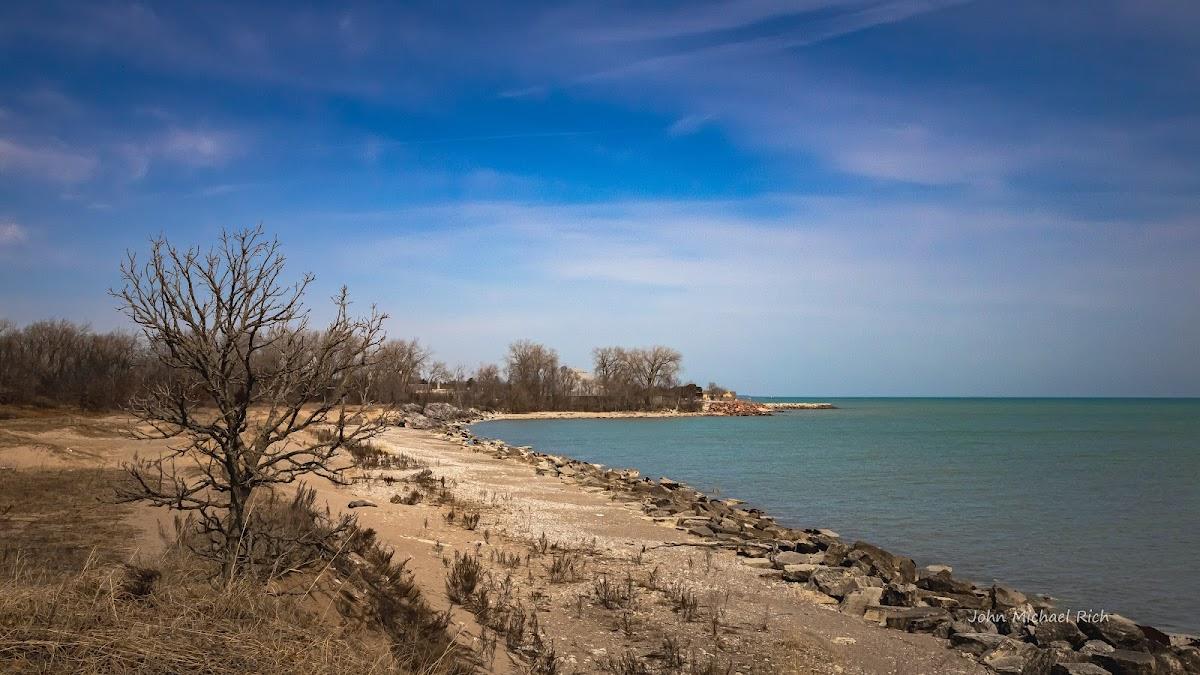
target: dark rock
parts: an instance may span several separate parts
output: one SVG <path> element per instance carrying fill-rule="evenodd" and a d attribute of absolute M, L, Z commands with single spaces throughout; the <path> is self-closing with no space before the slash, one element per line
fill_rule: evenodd
<path fill-rule="evenodd" d="M 353 508 L 373 507 L 377 507 L 376 503 L 363 499 L 355 500 L 348 503 L 348 508 L 355 509 Z"/>
<path fill-rule="evenodd" d="M 1019 592 L 1000 585 L 993 585 L 988 593 L 992 608 L 1003 609 L 1009 609 L 1018 607 L 1026 604 L 1028 600 L 1026 596 Z"/>
<path fill-rule="evenodd" d="M 860 567 L 866 574 L 880 577 L 888 581 L 909 584 L 915 582 L 917 577 L 915 564 L 911 559 L 893 554 L 878 547 L 861 541 L 856 541 L 845 557 L 854 565 Z"/>
<path fill-rule="evenodd" d="M 919 578 L 915 583 L 920 588 L 941 594 L 955 595 L 960 594 L 968 595 L 972 594 L 973 587 L 970 583 L 953 578 L 950 573 L 945 571 Z"/>
<path fill-rule="evenodd" d="M 1054 675 L 1111 675 L 1110 671 L 1096 665 L 1090 663 L 1074 662 L 1060 662 L 1055 664 L 1051 672 Z"/>
<path fill-rule="evenodd" d="M 1177 647 L 1173 650 L 1176 655 L 1187 672 L 1192 673 L 1200 673 L 1200 647 L 1192 646 L 1185 646 L 1183 647 Z"/>
<path fill-rule="evenodd" d="M 710 528 L 704 525 L 694 525 L 689 527 L 687 531 L 692 534 L 700 537 L 709 538 L 713 537 L 714 533 Z"/>
<path fill-rule="evenodd" d="M 1117 648 L 1140 649 L 1147 642 L 1144 632 L 1136 623 L 1122 616 L 1115 614 L 1108 614 L 1100 621 L 1091 621 L 1083 617 L 1079 622 L 1079 627 L 1089 638 L 1102 640 Z"/>
<path fill-rule="evenodd" d="M 1098 654 L 1093 657 L 1096 663 L 1108 670 L 1115 675 L 1155 675 L 1157 668 L 1156 659 L 1149 653 L 1124 649 L 1117 649 L 1107 654 Z"/>
<path fill-rule="evenodd" d="M 930 631 L 942 623 L 951 621 L 948 612 L 939 608 L 919 608 L 897 607 L 881 605 L 867 606 L 864 617 L 867 621 L 876 622 L 880 625 L 900 630 L 911 631 Z"/>
<path fill-rule="evenodd" d="M 995 633 L 954 633 L 950 638 L 951 645 L 962 651 L 968 652 L 978 656 L 995 648 L 1008 639 Z"/>
<path fill-rule="evenodd" d="M 829 545 L 825 551 L 824 564 L 830 566 L 842 566 L 846 559 L 846 555 L 849 551 L 849 547 L 845 544 L 841 542 L 836 542 Z"/>
<path fill-rule="evenodd" d="M 917 587 L 913 584 L 897 583 L 893 582 L 888 584 L 883 595 L 883 599 L 882 604 L 894 606 L 913 607 L 917 606 L 921 600 Z"/>
<path fill-rule="evenodd" d="M 661 477 L 658 482 L 660 486 L 669 490 L 673 490 L 678 488 L 682 485 L 680 483 L 671 479 L 665 477 Z"/>
<path fill-rule="evenodd" d="M 1055 641 L 1064 641 L 1070 643 L 1072 647 L 1077 648 L 1086 642 L 1087 637 L 1072 621 L 1044 621 L 1033 626 L 1031 632 L 1038 644 L 1045 645 Z"/>
<path fill-rule="evenodd" d="M 1187 671 L 1181 659 L 1169 651 L 1165 651 L 1154 654 L 1156 665 L 1156 675 L 1187 675 Z"/>
<path fill-rule="evenodd" d="M 1151 626 L 1138 624 L 1138 628 L 1142 630 L 1144 637 L 1153 645 L 1160 647 L 1167 647 L 1171 646 L 1171 636 Z"/>
<path fill-rule="evenodd" d="M 1089 640 L 1077 650 L 1082 654 L 1093 656 L 1099 654 L 1104 654 L 1111 653 L 1116 648 L 1101 640 Z"/>

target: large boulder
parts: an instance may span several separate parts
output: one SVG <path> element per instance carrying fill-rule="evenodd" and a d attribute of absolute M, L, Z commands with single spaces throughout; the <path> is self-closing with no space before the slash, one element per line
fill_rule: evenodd
<path fill-rule="evenodd" d="M 1104 654 L 1099 654 L 1094 657 L 1096 663 L 1116 675 L 1155 675 L 1157 671 L 1157 663 L 1154 656 L 1146 652 L 1123 649 L 1117 649 L 1110 653 Z"/>
<path fill-rule="evenodd" d="M 1060 662 L 1055 664 L 1051 672 L 1054 675 L 1111 675 L 1110 671 L 1091 663 L 1075 662 Z"/>
<path fill-rule="evenodd" d="M 843 598 L 849 591 L 857 589 L 859 586 L 856 579 L 863 576 L 858 570 L 847 568 L 825 567 L 811 571 L 808 581 L 808 586 L 813 589 L 835 598 Z"/>
<path fill-rule="evenodd" d="M 958 632 L 950 636 L 951 645 L 960 650 L 976 655 L 981 655 L 995 648 L 1007 640 L 1004 636 L 990 632 Z"/>
<path fill-rule="evenodd" d="M 882 578 L 887 581 L 909 584 L 915 582 L 917 577 L 916 566 L 912 559 L 893 554 L 866 542 L 859 541 L 854 543 L 845 558 L 854 566 L 862 569 L 865 574 Z"/>
<path fill-rule="evenodd" d="M 791 551 L 785 551 L 777 554 L 774 558 L 774 564 L 779 569 L 786 569 L 788 565 L 811 564 L 821 564 L 825 557 L 819 553 L 799 553 Z"/>
<path fill-rule="evenodd" d="M 883 595 L 882 604 L 893 606 L 913 607 L 918 606 L 921 600 L 920 593 L 916 586 L 912 584 L 891 582 L 887 585 Z"/>
<path fill-rule="evenodd" d="M 461 412 L 458 408 L 451 404 L 443 402 L 433 402 L 426 405 L 423 411 L 424 415 L 432 419 L 443 422 L 450 421 L 457 419 Z"/>
<path fill-rule="evenodd" d="M 1117 648 L 1139 650 L 1143 648 L 1147 641 L 1144 632 L 1135 622 L 1117 614 L 1107 614 L 1095 619 L 1085 616 L 1080 618 L 1079 627 L 1089 638 L 1101 640 Z"/>
<path fill-rule="evenodd" d="M 872 605 L 867 607 L 863 617 L 867 620 L 886 627 L 913 632 L 932 632 L 941 625 L 950 621 L 950 616 L 947 611 L 939 608 L 920 607 L 916 608 L 887 606 L 883 605 Z"/>
<path fill-rule="evenodd" d="M 950 595 L 971 595 L 974 587 L 968 582 L 953 578 L 949 571 L 938 571 L 938 572 L 921 576 L 915 583 L 917 587 L 933 592 Z"/>
<path fill-rule="evenodd" d="M 1073 621 L 1043 621 L 1031 627 L 1031 633 L 1039 645 L 1046 645 L 1055 641 L 1066 641 L 1076 648 L 1086 643 L 1087 637 Z"/>
<path fill-rule="evenodd" d="M 849 592 L 843 599 L 840 606 L 841 610 L 846 613 L 859 616 L 863 616 L 868 606 L 873 605 L 879 605 L 885 589 L 878 587 L 868 587 Z"/>
<path fill-rule="evenodd" d="M 1054 664 L 1052 652 L 1040 649 L 1030 644 L 1010 639 L 1006 639 L 984 655 L 981 660 L 987 665 L 999 673 L 1010 673 L 1024 675 L 1049 675 Z"/>

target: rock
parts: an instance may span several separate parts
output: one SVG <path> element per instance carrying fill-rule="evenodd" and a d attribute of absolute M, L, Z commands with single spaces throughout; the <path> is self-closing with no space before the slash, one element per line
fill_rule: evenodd
<path fill-rule="evenodd" d="M 688 528 L 688 532 L 699 537 L 710 538 L 714 536 L 714 532 L 709 527 L 702 525 L 695 525 Z"/>
<path fill-rule="evenodd" d="M 1187 671 L 1181 659 L 1170 652 L 1159 652 L 1154 655 L 1156 663 L 1156 669 L 1155 671 L 1157 675 L 1187 675 Z"/>
<path fill-rule="evenodd" d="M 377 507 L 376 503 L 363 499 L 355 500 L 348 503 L 348 508 L 355 509 L 353 508 L 373 507 Z"/>
<path fill-rule="evenodd" d="M 993 649 L 1008 639 L 995 633 L 968 633 L 955 633 L 950 638 L 951 645 L 961 650 L 978 656 Z"/>
<path fill-rule="evenodd" d="M 1087 637 L 1072 621 L 1044 621 L 1032 627 L 1031 633 L 1039 645 L 1045 645 L 1058 640 L 1069 642 L 1072 647 L 1077 648 L 1086 642 Z"/>
<path fill-rule="evenodd" d="M 1101 640 L 1088 640 L 1077 650 L 1082 654 L 1089 656 L 1111 653 L 1116 648 Z"/>
<path fill-rule="evenodd" d="M 856 541 L 845 557 L 856 566 L 860 567 L 866 574 L 880 577 L 888 581 L 896 581 L 900 583 L 914 583 L 917 577 L 915 564 L 911 559 L 893 554 L 866 542 Z"/>
<path fill-rule="evenodd" d="M 967 595 L 972 594 L 973 587 L 970 583 L 960 580 L 954 579 L 949 572 L 941 571 L 930 575 L 921 577 L 914 583 L 917 587 L 942 594 L 960 594 Z"/>
<path fill-rule="evenodd" d="M 824 565 L 806 564 L 795 564 L 793 565 L 786 565 L 783 570 L 783 578 L 785 581 L 798 582 L 805 582 L 809 580 L 813 572 L 819 569 L 830 569 Z"/>
<path fill-rule="evenodd" d="M 849 592 L 843 599 L 841 603 L 841 610 L 846 613 L 859 616 L 863 616 L 868 606 L 880 604 L 884 589 L 880 587 L 868 587 Z"/>
<path fill-rule="evenodd" d="M 429 418 L 440 421 L 448 421 L 456 419 L 460 413 L 459 409 L 449 403 L 439 402 L 434 402 L 426 405 L 423 411 L 424 415 Z"/>
<path fill-rule="evenodd" d="M 752 568 L 763 569 L 769 569 L 773 567 L 772 561 L 767 558 L 743 558 L 741 562 L 744 565 Z"/>
<path fill-rule="evenodd" d="M 1023 594 L 1019 592 L 1001 585 L 993 585 L 989 592 L 989 598 L 991 602 L 991 607 L 1001 609 L 1011 609 L 1028 603 L 1027 597 Z"/>
<path fill-rule="evenodd" d="M 1200 647 L 1193 646 L 1175 647 L 1174 652 L 1187 672 L 1192 673 L 1200 673 Z"/>
<path fill-rule="evenodd" d="M 886 587 L 883 597 L 882 604 L 894 606 L 912 607 L 916 607 L 921 600 L 918 589 L 914 584 L 894 583 L 889 583 Z"/>
<path fill-rule="evenodd" d="M 424 430 L 432 429 L 437 426 L 436 422 L 422 414 L 418 413 L 414 413 L 406 416 L 406 426 L 413 429 Z"/>
<path fill-rule="evenodd" d="M 1155 675 L 1157 668 L 1155 657 L 1148 653 L 1124 649 L 1117 649 L 1110 653 L 1104 654 L 1098 654 L 1093 657 L 1096 663 L 1116 675 Z"/>
<path fill-rule="evenodd" d="M 846 559 L 846 555 L 850 548 L 845 544 L 840 542 L 836 542 L 829 545 L 824 554 L 824 565 L 836 567 L 843 565 Z"/>
<path fill-rule="evenodd" d="M 678 489 L 681 485 L 680 483 L 671 479 L 665 477 L 661 477 L 658 482 L 662 487 L 671 490 Z"/>
<path fill-rule="evenodd" d="M 949 615 L 946 611 L 939 608 L 917 608 L 897 607 L 882 605 L 872 605 L 867 607 L 863 617 L 867 620 L 883 626 L 900 630 L 913 631 L 926 631 L 933 630 L 938 624 L 949 621 Z"/>
<path fill-rule="evenodd" d="M 854 579 L 862 575 L 856 571 L 844 568 L 825 567 L 811 571 L 808 581 L 808 586 L 825 594 L 840 599 L 848 592 L 857 588 Z"/>
<path fill-rule="evenodd" d="M 941 607 L 950 610 L 961 608 L 961 603 L 954 598 L 946 596 L 935 595 L 924 592 L 920 597 L 922 601 L 931 606 Z"/>
<path fill-rule="evenodd" d="M 1089 638 L 1102 640 L 1117 648 L 1140 649 L 1147 641 L 1144 633 L 1136 623 L 1118 614 L 1107 614 L 1100 620 L 1094 621 L 1084 618 L 1079 621 L 1079 627 Z"/>
<path fill-rule="evenodd" d="M 934 575 L 942 573 L 949 575 L 953 573 L 953 567 L 947 565 L 937 564 L 924 566 L 923 571 L 929 575 Z"/>
<path fill-rule="evenodd" d="M 1000 673 L 1011 673 L 1025 675 L 1049 675 L 1053 666 L 1053 656 L 1051 652 L 1041 650 L 1030 644 L 1010 639 L 1006 639 L 984 655 L 981 660 L 987 665 Z"/>
<path fill-rule="evenodd" d="M 1051 671 L 1052 675 L 1111 675 L 1110 671 L 1090 663 L 1060 662 L 1055 664 Z"/>
<path fill-rule="evenodd" d="M 788 565 L 811 564 L 820 564 L 824 559 L 823 554 L 817 553 L 798 553 L 790 551 L 786 551 L 777 554 L 774 558 L 774 563 L 777 568 L 782 569 L 786 569 Z"/>

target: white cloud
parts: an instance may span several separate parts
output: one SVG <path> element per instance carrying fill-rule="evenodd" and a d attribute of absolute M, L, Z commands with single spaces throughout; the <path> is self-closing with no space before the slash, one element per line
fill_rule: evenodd
<path fill-rule="evenodd" d="M 16 223 L 8 222 L 6 223 L 0 223 L 0 246 L 5 246 L 19 244 L 27 240 L 27 234 L 24 228 Z"/>
<path fill-rule="evenodd" d="M 91 177 L 97 165 L 97 160 L 93 156 L 64 147 L 41 145 L 34 145 L 11 139 L 0 138 L 0 172 L 17 174 L 67 183 L 81 182 Z"/>

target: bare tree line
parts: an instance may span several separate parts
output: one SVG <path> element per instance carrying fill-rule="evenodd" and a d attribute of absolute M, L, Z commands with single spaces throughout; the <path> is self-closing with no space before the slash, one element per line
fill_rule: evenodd
<path fill-rule="evenodd" d="M 367 396 L 375 403 L 396 404 L 444 401 L 463 407 L 523 412 L 543 410 L 633 410 L 695 407 L 700 389 L 680 387 L 681 353 L 668 347 L 627 348 L 616 346 L 594 348 L 591 370 L 579 370 L 562 363 L 555 349 L 524 339 L 510 345 L 503 364 L 482 364 L 471 371 L 460 365 L 452 368 L 434 358 L 433 350 L 416 339 L 383 340 L 370 362 L 357 377 L 354 392 L 358 397 Z M 128 408 L 148 386 L 180 379 L 179 370 L 165 367 L 159 357 L 162 347 L 139 335 L 121 331 L 95 332 L 85 325 L 62 320 L 39 321 L 20 328 L 0 318 L 0 404 L 64 405 L 93 410 Z M 313 332 L 304 336 L 309 342 L 319 339 L 319 333 Z M 271 356 L 269 348 L 255 357 L 261 360 Z M 710 384 L 710 394 L 724 392 Z"/>
<path fill-rule="evenodd" d="M 83 325 L 61 320 L 35 322 L 21 328 L 6 320 L 0 318 L 0 403 L 35 405 L 66 405 L 89 409 L 110 409 L 125 405 L 144 383 L 162 372 L 145 342 L 133 334 L 119 331 L 98 333 Z"/>

